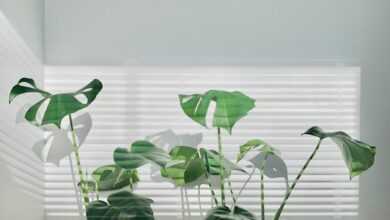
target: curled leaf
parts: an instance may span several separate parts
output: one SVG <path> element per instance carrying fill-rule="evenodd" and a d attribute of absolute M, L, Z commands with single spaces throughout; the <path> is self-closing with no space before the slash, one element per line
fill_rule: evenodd
<path fill-rule="evenodd" d="M 350 178 L 357 176 L 368 169 L 374 164 L 376 151 L 376 147 L 363 142 L 352 138 L 346 133 L 342 131 L 332 132 L 325 132 L 319 127 L 314 126 L 307 130 L 304 134 L 311 135 L 317 137 L 321 139 L 330 138 L 333 142 L 337 144 L 341 151 L 342 155 L 350 174 Z"/>

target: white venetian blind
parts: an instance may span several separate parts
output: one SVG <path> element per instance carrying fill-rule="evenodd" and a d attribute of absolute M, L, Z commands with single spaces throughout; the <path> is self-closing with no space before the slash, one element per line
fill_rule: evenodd
<path fill-rule="evenodd" d="M 224 132 L 223 139 L 225 154 L 231 159 L 235 158 L 239 146 L 249 139 L 258 138 L 264 139 L 282 152 L 282 156 L 288 165 L 290 182 L 294 179 L 303 164 L 313 150 L 317 140 L 311 137 L 304 137 L 299 135 L 314 124 L 329 130 L 343 130 L 355 137 L 359 136 L 359 87 L 360 69 L 355 67 L 304 66 L 280 67 L 215 67 L 211 66 L 189 67 L 64 67 L 52 66 L 45 69 L 45 84 L 47 89 L 55 92 L 76 90 L 94 78 L 99 78 L 105 86 L 97 99 L 88 109 L 93 119 L 93 130 L 81 150 L 82 164 L 90 173 L 98 166 L 112 163 L 112 151 L 119 146 L 126 147 L 133 141 L 170 128 L 177 133 L 203 133 L 202 146 L 214 147 L 217 141 L 215 128 L 208 130 L 195 123 L 182 113 L 178 101 L 177 94 L 202 93 L 210 89 L 239 90 L 256 99 L 256 108 L 246 117 L 237 123 L 231 136 Z M 338 149 L 332 142 L 324 142 L 319 153 L 306 172 L 285 209 L 285 219 L 310 219 L 314 216 L 318 219 L 347 219 L 356 217 L 358 206 L 358 179 L 350 180 Z M 63 160 L 59 168 L 50 164 L 46 164 L 45 206 L 48 219 L 58 219 L 65 216 L 78 216 L 75 194 L 69 169 L 69 161 Z M 181 193 L 171 183 L 152 181 L 149 174 L 150 169 L 146 166 L 141 169 L 141 182 L 135 192 L 152 198 L 155 202 L 153 206 L 157 219 L 182 219 Z M 272 215 L 278 207 L 285 191 L 283 179 L 266 179 L 266 205 L 268 215 Z M 256 173 L 239 200 L 240 205 L 259 215 L 259 177 Z M 197 196 L 197 190 L 188 190 L 189 208 L 193 219 L 201 214 Z M 247 177 L 246 174 L 234 173 L 231 178 L 236 194 Z M 202 211 L 210 209 L 210 196 L 208 188 L 204 186 L 201 190 Z"/>

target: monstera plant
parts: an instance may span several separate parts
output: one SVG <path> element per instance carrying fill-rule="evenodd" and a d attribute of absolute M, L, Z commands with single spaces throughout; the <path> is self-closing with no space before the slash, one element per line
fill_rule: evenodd
<path fill-rule="evenodd" d="M 375 157 L 375 147 L 355 139 L 342 131 L 326 132 L 318 127 L 312 127 L 302 134 L 318 138 L 318 143 L 294 180 L 289 182 L 287 167 L 279 151 L 262 139 L 251 139 L 236 148 L 238 152 L 235 161 L 229 160 L 225 155 L 222 141 L 223 131 L 232 136 L 234 126 L 255 107 L 255 99 L 237 91 L 210 90 L 203 94 L 179 95 L 179 104 L 185 115 L 205 128 L 213 127 L 217 133 L 215 146 L 201 147 L 202 134 L 188 135 L 178 135 L 169 130 L 134 141 L 128 148 L 118 147 L 113 151 L 113 163 L 96 168 L 89 177 L 82 169 L 79 151 L 92 125 L 92 118 L 85 113 L 73 118 L 73 115 L 91 104 L 102 89 L 102 84 L 98 79 L 93 80 L 81 89 L 71 93 L 52 94 L 37 87 L 33 79 L 22 78 L 11 90 L 9 99 L 10 103 L 18 96 L 28 93 L 35 93 L 41 97 L 38 102 L 28 107 L 24 117 L 27 121 L 49 133 L 45 138 L 34 144 L 33 150 L 43 161 L 58 164 L 66 156 L 73 152 L 76 162 L 79 179 L 78 184 L 88 220 L 138 220 L 153 220 L 152 200 L 134 193 L 137 184 L 141 184 L 137 169 L 148 164 L 152 167 L 152 179 L 156 181 L 168 181 L 184 190 L 194 187 L 198 188 L 199 207 L 201 207 L 200 186 L 205 184 L 210 191 L 213 206 L 203 218 L 207 220 L 256 220 L 257 216 L 239 205 L 239 200 L 248 183 L 252 180 L 256 171 L 260 173 L 260 201 L 259 208 L 261 220 L 265 220 L 266 200 L 264 178 L 283 178 L 286 186 L 286 190 L 283 200 L 274 216 L 274 220 L 279 220 L 287 203 L 303 174 L 317 153 L 324 139 L 330 139 L 339 147 L 351 178 L 358 176 L 373 165 Z M 232 172 L 240 172 L 248 175 L 246 180 L 238 193 L 234 192 L 231 181 Z M 249 173 L 241 167 L 242 161 L 246 161 L 253 168 Z M 208 126 L 207 119 L 211 112 L 213 122 Z M 103 192 L 110 193 L 105 200 L 99 194 Z M 69 123 L 63 122 L 66 117 Z"/>
<path fill-rule="evenodd" d="M 99 80 L 95 79 L 90 82 L 85 86 L 75 92 L 55 94 L 49 92 L 42 89 L 38 88 L 34 80 L 29 78 L 23 78 L 10 90 L 9 101 L 10 104 L 16 97 L 29 93 L 38 94 L 40 98 L 36 103 L 28 107 L 24 115 L 26 121 L 48 133 L 47 137 L 34 144 L 33 149 L 36 154 L 45 162 L 51 162 L 59 165 L 61 159 L 73 153 L 76 160 L 76 164 L 79 181 L 76 185 L 80 187 L 81 196 L 88 220 L 97 220 L 110 219 L 115 220 L 154 219 L 153 212 L 151 208 L 152 200 L 138 195 L 132 192 L 135 185 L 139 180 L 136 168 L 126 166 L 122 167 L 122 163 L 108 165 L 97 168 L 92 174 L 93 180 L 88 180 L 88 176 L 82 167 L 79 149 L 84 141 L 92 125 L 92 120 L 89 114 L 85 113 L 74 118 L 73 115 L 89 106 L 95 99 L 102 89 L 103 85 Z M 144 163 L 149 157 L 149 160 L 154 160 L 155 156 L 149 156 L 147 152 L 149 146 L 140 146 L 136 144 L 136 153 L 140 153 L 137 162 Z M 99 192 L 104 191 L 113 191 L 120 190 L 109 195 L 106 202 L 99 199 Z M 91 200 L 91 192 L 96 194 L 96 200 Z M 65 121 L 66 117 L 68 121 L 68 126 Z"/>

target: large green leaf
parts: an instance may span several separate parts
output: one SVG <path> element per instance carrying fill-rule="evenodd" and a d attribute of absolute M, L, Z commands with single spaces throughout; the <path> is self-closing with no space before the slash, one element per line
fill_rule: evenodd
<path fill-rule="evenodd" d="M 220 207 L 214 208 L 209 211 L 205 219 L 206 220 L 256 220 L 256 218 L 253 214 L 246 210 L 240 207 L 236 206 L 235 207 L 233 211 L 231 211 L 231 209 L 227 207 L 222 206 Z"/>
<path fill-rule="evenodd" d="M 182 108 L 185 114 L 196 122 L 207 128 L 206 119 L 207 114 L 211 101 L 213 101 L 216 103 L 216 108 L 213 115 L 213 126 L 226 129 L 230 134 L 232 129 L 236 122 L 248 114 L 249 111 L 254 108 L 255 104 L 255 100 L 238 91 L 231 92 L 225 91 L 214 90 L 210 90 L 203 94 L 183 95 L 179 95 L 179 100 Z"/>
<path fill-rule="evenodd" d="M 169 155 L 162 149 L 157 147 L 153 144 L 148 141 L 140 140 L 132 143 L 130 150 L 123 148 L 119 148 L 115 149 L 114 154 L 114 160 L 117 165 L 122 168 L 127 169 L 135 169 L 144 165 L 150 162 L 152 162 L 162 167 L 164 167 L 169 160 Z"/>
<path fill-rule="evenodd" d="M 86 107 L 93 102 L 103 86 L 101 82 L 97 79 L 95 79 L 79 90 L 71 93 L 52 94 L 36 87 L 34 80 L 27 78 L 22 78 L 11 90 L 9 97 L 10 104 L 17 96 L 27 93 L 39 93 L 43 98 L 29 108 L 25 115 L 25 119 L 36 126 L 41 126 L 50 124 L 54 124 L 55 126 L 60 127 L 63 118 Z M 39 114 L 41 108 L 44 108 L 42 119 Z"/>
<path fill-rule="evenodd" d="M 135 184 L 139 182 L 139 178 L 138 175 L 137 170 L 130 170 L 124 169 L 116 165 L 108 165 L 100 167 L 93 171 L 92 175 L 97 183 L 98 191 L 107 191 L 121 189 L 121 188 L 129 186 L 131 188 L 133 188 Z"/>
<path fill-rule="evenodd" d="M 342 153 L 343 158 L 349 171 L 350 176 L 351 178 L 359 175 L 363 172 L 368 169 L 374 164 L 376 151 L 376 147 L 370 145 L 355 139 L 354 139 L 344 132 L 343 131 L 331 132 L 324 132 L 321 128 L 317 127 L 313 127 L 309 129 L 303 134 L 315 136 L 321 139 L 329 138 L 338 145 Z"/>
<path fill-rule="evenodd" d="M 108 198 L 108 203 L 104 201 L 99 200 L 91 202 L 87 208 L 87 219 L 90 220 L 148 220 L 154 220 L 153 209 L 152 211 L 151 205 L 153 202 L 152 200 L 135 194 L 127 191 L 122 191 L 117 193 L 111 194 Z"/>

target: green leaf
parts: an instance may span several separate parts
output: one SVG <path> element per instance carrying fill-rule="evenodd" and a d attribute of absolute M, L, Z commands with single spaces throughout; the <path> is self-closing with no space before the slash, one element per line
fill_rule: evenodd
<path fill-rule="evenodd" d="M 18 82 L 11 90 L 9 96 L 9 103 L 10 103 L 18 96 L 27 93 L 38 93 L 44 97 L 47 97 L 51 95 L 51 94 L 38 88 L 37 88 L 36 84 L 34 80 L 30 78 L 21 78 Z"/>
<path fill-rule="evenodd" d="M 100 167 L 93 171 L 92 175 L 96 182 L 98 187 L 98 191 L 107 191 L 120 189 L 125 187 L 130 186 L 130 188 L 133 188 L 135 184 L 139 182 L 139 178 L 138 175 L 137 170 L 130 170 L 124 169 L 116 165 L 108 165 Z"/>
<path fill-rule="evenodd" d="M 240 207 L 236 206 L 235 207 L 233 211 L 233 213 L 230 208 L 221 206 L 221 207 L 214 208 L 209 211 L 205 219 L 206 220 L 256 220 L 256 218 L 253 214 L 246 210 Z"/>
<path fill-rule="evenodd" d="M 207 171 L 204 163 L 202 159 L 198 158 L 197 158 L 195 159 L 194 159 L 189 162 L 187 167 L 184 173 L 184 179 L 185 183 L 189 184 L 190 183 L 199 182 L 200 184 L 204 183 L 205 178 L 206 176 L 205 175 Z"/>
<path fill-rule="evenodd" d="M 262 152 L 269 153 L 278 153 L 278 151 L 272 147 L 266 142 L 262 140 L 258 139 L 253 139 L 240 146 L 240 151 L 238 155 L 237 156 L 237 162 L 238 162 L 244 158 L 247 153 L 253 150 L 258 150 Z"/>
<path fill-rule="evenodd" d="M 350 178 L 357 176 L 368 169 L 374 164 L 376 152 L 376 147 L 370 145 L 360 141 L 354 139 L 344 132 L 343 131 L 331 132 L 324 132 L 321 128 L 317 127 L 313 127 L 308 129 L 304 134 L 315 136 L 321 139 L 329 138 L 338 145 L 342 153 L 343 158 L 349 171 Z"/>
<path fill-rule="evenodd" d="M 135 194 L 127 191 L 122 191 L 117 193 L 111 194 L 108 198 L 108 203 L 100 200 L 94 201 L 89 204 L 87 208 L 87 219 L 90 220 L 140 220 L 138 219 L 147 220 L 154 220 L 154 215 L 151 206 L 153 202 L 152 200 Z"/>
<path fill-rule="evenodd" d="M 183 95 L 179 95 L 179 99 L 181 107 L 186 115 L 196 122 L 200 124 L 205 127 L 207 127 L 206 122 L 206 118 L 209 107 L 212 100 L 216 103 L 216 108 L 213 115 L 213 127 L 224 128 L 230 133 L 233 127 L 237 121 L 246 116 L 249 111 L 254 108 L 255 104 L 255 100 L 238 91 L 231 92 L 225 91 L 214 90 L 210 90 L 203 94 Z"/>
<path fill-rule="evenodd" d="M 141 140 L 139 141 L 135 141 L 131 146 L 130 150 L 123 148 L 119 148 L 115 149 L 114 154 L 114 160 L 117 165 L 122 168 L 127 169 L 135 169 L 144 165 L 150 162 L 152 162 L 162 167 L 164 167 L 169 160 L 169 155 L 162 149 L 157 147 L 153 144 L 148 141 Z"/>
<path fill-rule="evenodd" d="M 49 124 L 53 124 L 60 128 L 62 119 L 67 116 L 84 108 L 88 106 L 93 102 L 98 94 L 101 90 L 103 86 L 99 80 L 95 79 L 79 90 L 73 93 L 51 94 L 36 87 L 35 83 L 32 79 L 22 78 L 11 90 L 10 94 L 9 101 L 12 102 L 14 98 L 22 94 L 29 93 L 33 92 L 41 94 L 43 98 L 29 108 L 25 115 L 25 119 L 31 123 L 37 126 L 41 126 Z M 38 113 L 40 109 L 45 107 L 41 121 L 39 118 Z M 80 101 L 79 98 L 85 98 L 85 101 Z M 25 86 L 22 84 L 27 84 L 30 86 Z M 47 106 L 43 105 L 47 102 Z"/>
<path fill-rule="evenodd" d="M 190 179 L 185 180 L 185 175 L 186 171 L 193 160 L 195 160 L 199 159 L 199 157 L 197 149 L 192 147 L 184 146 L 176 146 L 171 150 L 169 154 L 171 158 L 169 162 L 167 163 L 165 167 L 162 167 L 160 171 L 162 176 L 170 179 L 178 186 L 183 186 L 191 182 Z"/>
<path fill-rule="evenodd" d="M 220 168 L 221 164 L 219 154 L 217 151 L 213 150 L 208 150 L 204 148 L 201 148 L 200 151 L 204 163 L 208 165 L 210 175 L 220 175 Z M 246 171 L 234 163 L 224 157 L 223 158 L 223 172 L 225 177 L 231 176 L 230 175 L 232 170 L 240 171 L 241 172 L 246 173 Z"/>

